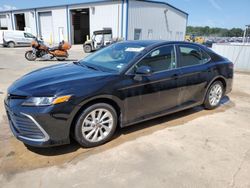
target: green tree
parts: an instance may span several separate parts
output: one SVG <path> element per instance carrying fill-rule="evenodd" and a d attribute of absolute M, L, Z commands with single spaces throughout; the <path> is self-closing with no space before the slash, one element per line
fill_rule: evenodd
<path fill-rule="evenodd" d="M 233 28 L 229 30 L 229 29 L 214 27 L 216 28 L 210 28 L 209 26 L 201 27 L 188 26 L 187 29 L 187 34 L 189 35 L 206 36 L 229 37 L 239 37 L 243 36 L 244 31 L 240 28 Z"/>

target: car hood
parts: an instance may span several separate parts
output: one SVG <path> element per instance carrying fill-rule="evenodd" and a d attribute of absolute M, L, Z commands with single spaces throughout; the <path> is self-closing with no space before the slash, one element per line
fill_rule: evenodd
<path fill-rule="evenodd" d="M 14 82 L 8 89 L 8 93 L 13 95 L 36 96 L 46 96 L 50 95 L 52 96 L 56 94 L 61 93 L 70 92 L 70 90 L 74 89 L 76 84 L 84 86 L 84 84 L 88 84 L 91 79 L 96 81 L 100 81 L 111 74 L 111 73 L 93 70 L 73 63 L 63 63 L 65 64 L 56 65 L 48 67 L 42 68 L 27 74 L 22 77 Z"/>

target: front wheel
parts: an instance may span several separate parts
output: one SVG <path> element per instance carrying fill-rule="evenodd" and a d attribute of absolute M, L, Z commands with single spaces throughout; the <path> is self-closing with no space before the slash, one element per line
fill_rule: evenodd
<path fill-rule="evenodd" d="M 205 108 L 211 110 L 209 109 L 213 109 L 219 106 L 219 105 L 224 93 L 224 87 L 221 81 L 215 81 L 209 88 L 207 92 L 206 97 L 204 102 L 204 106 Z"/>
<path fill-rule="evenodd" d="M 115 110 L 111 105 L 104 103 L 98 103 L 93 105 L 86 108 L 79 117 L 76 123 L 74 134 L 76 140 L 81 146 L 86 147 L 92 147 L 100 145 L 110 140 L 114 133 L 116 129 L 117 123 L 117 114 Z"/>
<path fill-rule="evenodd" d="M 86 53 L 90 53 L 92 50 L 91 46 L 89 45 L 84 45 L 84 52 Z"/>
<path fill-rule="evenodd" d="M 37 57 L 36 58 L 36 53 L 35 55 L 31 49 L 29 52 L 28 50 L 25 54 L 25 58 L 29 61 L 35 61 Z"/>

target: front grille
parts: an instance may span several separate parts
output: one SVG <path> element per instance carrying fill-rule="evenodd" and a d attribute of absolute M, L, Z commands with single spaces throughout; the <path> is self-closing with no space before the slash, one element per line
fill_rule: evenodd
<path fill-rule="evenodd" d="M 19 135 L 26 138 L 35 139 L 43 139 L 44 137 L 44 135 L 34 122 L 29 118 L 25 116 L 20 114 L 18 115 L 13 113 L 9 111 L 7 111 L 8 118 L 12 127 L 18 134 Z"/>

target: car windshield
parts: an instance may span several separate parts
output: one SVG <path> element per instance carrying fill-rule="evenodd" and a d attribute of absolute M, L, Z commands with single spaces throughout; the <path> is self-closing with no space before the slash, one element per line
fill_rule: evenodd
<path fill-rule="evenodd" d="M 121 43 L 117 43 L 112 45 L 98 51 L 88 56 L 79 62 L 81 65 L 86 66 L 96 69 L 109 72 L 120 72 L 140 53 L 145 47 L 135 44 Z"/>

